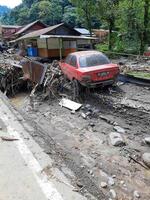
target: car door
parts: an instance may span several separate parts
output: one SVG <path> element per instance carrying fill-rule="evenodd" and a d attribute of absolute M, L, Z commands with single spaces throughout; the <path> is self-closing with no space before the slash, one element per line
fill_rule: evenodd
<path fill-rule="evenodd" d="M 71 81 L 72 79 L 77 77 L 77 59 L 75 55 L 71 55 L 70 64 L 68 66 L 68 76 Z"/>
<path fill-rule="evenodd" d="M 77 65 L 77 59 L 75 55 L 71 55 L 67 56 L 67 57 L 65 61 L 65 66 L 63 70 L 64 74 L 67 75 L 68 79 L 73 80 L 71 79 L 76 78 L 77 71 L 76 73 Z"/>

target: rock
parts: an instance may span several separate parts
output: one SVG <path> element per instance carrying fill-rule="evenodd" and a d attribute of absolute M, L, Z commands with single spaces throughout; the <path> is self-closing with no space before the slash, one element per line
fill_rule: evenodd
<path fill-rule="evenodd" d="M 89 125 L 92 127 L 94 127 L 96 125 L 92 122 L 91 121 Z"/>
<path fill-rule="evenodd" d="M 115 126 L 118 126 L 118 123 L 117 122 L 113 122 L 114 127 Z"/>
<path fill-rule="evenodd" d="M 144 139 L 145 143 L 146 143 L 150 145 L 150 137 L 147 137 Z"/>
<path fill-rule="evenodd" d="M 125 133 L 125 129 L 121 128 L 123 127 L 118 126 L 114 126 L 114 130 L 115 130 L 120 133 Z"/>
<path fill-rule="evenodd" d="M 107 187 L 107 183 L 105 182 L 101 182 L 101 186 L 102 188 L 106 188 Z"/>
<path fill-rule="evenodd" d="M 90 104 L 86 104 L 84 107 L 84 108 L 89 109 L 91 109 L 91 105 Z"/>
<path fill-rule="evenodd" d="M 75 114 L 75 110 L 73 110 L 72 109 L 71 114 Z"/>
<path fill-rule="evenodd" d="M 135 198 L 140 198 L 140 195 L 138 191 L 134 191 L 134 194 L 133 194 Z"/>
<path fill-rule="evenodd" d="M 120 183 L 122 186 L 125 182 L 124 181 L 120 181 Z"/>
<path fill-rule="evenodd" d="M 142 157 L 143 161 L 145 164 L 146 165 L 150 168 L 150 153 L 144 153 Z"/>
<path fill-rule="evenodd" d="M 111 189 L 110 192 L 111 197 L 114 199 L 116 199 L 117 196 L 115 190 Z"/>
<path fill-rule="evenodd" d="M 99 109 L 94 109 L 93 112 L 93 114 L 97 114 L 101 112 L 100 111 Z"/>
<path fill-rule="evenodd" d="M 116 175 L 112 175 L 112 178 L 116 178 Z"/>
<path fill-rule="evenodd" d="M 78 187 L 82 188 L 83 186 L 83 184 L 82 183 L 78 181 L 77 183 L 76 183 Z"/>
<path fill-rule="evenodd" d="M 113 186 L 115 183 L 113 178 L 109 177 L 108 180 L 108 184 L 111 186 Z"/>
<path fill-rule="evenodd" d="M 86 111 L 86 116 L 90 116 L 91 114 L 91 112 L 89 110 L 87 113 Z"/>
<path fill-rule="evenodd" d="M 0 125 L 0 130 L 2 130 L 2 127 Z"/>
<path fill-rule="evenodd" d="M 82 118 L 85 119 L 87 118 L 87 115 L 85 113 L 81 113 Z"/>
<path fill-rule="evenodd" d="M 125 144 L 124 140 L 123 139 L 119 133 L 115 132 L 111 132 L 109 135 L 111 143 L 113 146 L 121 146 Z"/>

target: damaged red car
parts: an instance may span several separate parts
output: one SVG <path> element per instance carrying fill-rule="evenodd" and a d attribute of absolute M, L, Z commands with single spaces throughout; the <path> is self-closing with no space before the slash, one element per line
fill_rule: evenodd
<path fill-rule="evenodd" d="M 62 71 L 64 74 L 69 80 L 77 82 L 84 86 L 89 87 L 95 87 L 100 86 L 111 85 L 116 82 L 117 77 L 119 73 L 119 68 L 117 64 L 115 64 L 111 63 L 107 56 L 100 52 L 96 51 L 80 51 L 82 52 L 77 52 L 69 54 L 64 61 L 60 62 L 60 66 Z"/>

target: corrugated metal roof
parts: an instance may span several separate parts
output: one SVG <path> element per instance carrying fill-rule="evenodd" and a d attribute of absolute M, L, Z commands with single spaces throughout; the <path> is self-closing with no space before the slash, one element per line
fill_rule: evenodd
<path fill-rule="evenodd" d="M 99 38 L 92 37 L 88 37 L 80 35 L 82 36 L 76 36 L 62 35 L 42 35 L 40 36 L 41 40 L 43 38 L 60 38 L 73 39 L 83 39 L 92 40 L 96 40 Z"/>
<path fill-rule="evenodd" d="M 62 25 L 64 24 L 63 23 L 56 25 L 52 26 L 42 29 L 35 31 L 34 31 L 23 36 L 15 40 L 17 41 L 29 38 L 34 38 L 39 37 L 39 36 L 49 32 L 53 30 Z"/>
<path fill-rule="evenodd" d="M 16 28 L 16 29 L 21 27 L 22 26 L 12 25 L 0 25 L 2 28 Z"/>
<path fill-rule="evenodd" d="M 63 25 L 64 25 L 66 24 L 63 23 L 59 24 L 52 26 L 42 29 L 35 31 L 34 31 L 23 36 L 15 40 L 17 41 L 27 39 L 39 37 L 42 35 L 48 34 L 48 33 L 57 28 Z M 77 30 L 72 29 L 75 31 Z"/>
<path fill-rule="evenodd" d="M 39 20 L 37 20 L 25 26 L 17 32 L 14 34 L 16 35 L 20 34 L 27 30 L 35 24 L 38 23 L 40 23 L 46 26 L 45 27 L 47 26 Z"/>
<path fill-rule="evenodd" d="M 89 30 L 88 30 L 84 28 L 74 28 L 74 29 L 84 35 L 90 35 L 90 34 Z"/>

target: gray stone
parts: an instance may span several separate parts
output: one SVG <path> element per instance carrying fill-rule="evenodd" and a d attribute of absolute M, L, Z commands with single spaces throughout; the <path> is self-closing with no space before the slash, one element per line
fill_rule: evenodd
<path fill-rule="evenodd" d="M 125 182 L 124 181 L 120 181 L 120 183 L 122 186 Z"/>
<path fill-rule="evenodd" d="M 150 145 L 150 137 L 147 137 L 144 139 L 145 143 L 146 143 Z"/>
<path fill-rule="evenodd" d="M 114 199 L 118 198 L 117 197 L 117 195 L 115 191 L 115 190 L 111 189 L 110 192 L 111 197 Z"/>
<path fill-rule="evenodd" d="M 119 133 L 115 132 L 111 132 L 109 135 L 111 143 L 113 146 L 121 146 L 125 144 L 125 143 L 122 137 Z"/>
<path fill-rule="evenodd" d="M 110 177 L 108 179 L 108 184 L 111 186 L 113 186 L 115 183 L 114 179 Z"/>
<path fill-rule="evenodd" d="M 114 130 L 115 130 L 120 133 L 125 133 L 125 129 L 121 128 L 123 127 L 118 126 L 114 126 Z"/>
<path fill-rule="evenodd" d="M 135 198 L 140 198 L 140 195 L 138 191 L 134 191 L 134 194 L 133 194 Z"/>
<path fill-rule="evenodd" d="M 101 182 L 101 186 L 102 188 L 106 188 L 107 187 L 107 183 L 105 182 Z"/>
<path fill-rule="evenodd" d="M 75 110 L 73 110 L 72 109 L 71 114 L 75 114 Z"/>
<path fill-rule="evenodd" d="M 81 113 L 82 118 L 85 119 L 87 118 L 87 115 L 85 113 Z"/>
<path fill-rule="evenodd" d="M 78 187 L 82 188 L 83 186 L 83 184 L 79 181 L 76 183 Z"/>
<path fill-rule="evenodd" d="M 146 165 L 150 168 L 150 153 L 144 153 L 142 157 L 143 161 L 145 164 Z"/>

